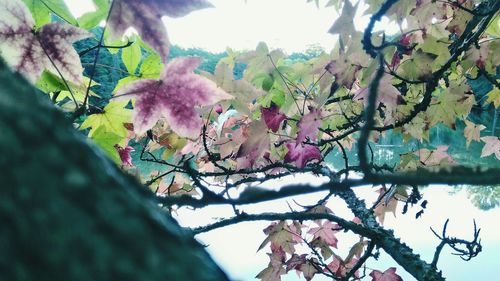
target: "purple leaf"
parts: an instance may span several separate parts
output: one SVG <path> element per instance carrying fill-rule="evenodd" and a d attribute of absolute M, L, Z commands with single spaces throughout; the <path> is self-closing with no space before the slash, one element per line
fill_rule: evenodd
<path fill-rule="evenodd" d="M 205 106 L 214 104 L 223 99 L 233 98 L 215 85 L 216 84 L 208 79 L 192 72 L 201 63 L 201 58 L 195 57 L 186 57 L 172 60 L 161 73 L 160 80 L 148 79 L 144 79 L 132 82 L 119 89 L 116 95 L 117 97 L 126 98 L 136 97 L 134 117 L 134 129 L 136 133 L 141 134 L 152 128 L 161 117 L 166 118 L 172 130 L 180 136 L 195 139 L 199 136 L 202 125 L 202 121 L 195 109 L 196 106 Z"/>
<path fill-rule="evenodd" d="M 134 27 L 138 32 L 143 41 L 150 45 L 153 49 L 157 51 L 166 63 L 169 51 L 169 42 L 166 29 L 161 17 L 165 15 L 171 17 L 182 17 L 195 10 L 211 7 L 213 6 L 206 0 L 143 0 L 139 1 L 135 0 L 115 0 L 109 16 L 108 28 L 109 27 L 111 40 L 117 39 L 122 36 L 125 31 L 130 27 Z"/>
<path fill-rule="evenodd" d="M 44 69 L 48 69 L 56 74 L 57 72 L 53 65 L 59 70 L 64 78 L 73 83 L 80 84 L 83 82 L 82 69 L 79 56 L 72 46 L 72 43 L 85 38 L 92 37 L 92 33 L 65 23 L 52 23 L 45 25 L 36 32 L 33 29 L 35 22 L 28 8 L 19 0 L 0 0 L 0 35 L 0 47 L 3 57 L 12 68 L 22 74 L 33 83 L 37 81 Z"/>
<path fill-rule="evenodd" d="M 132 161 L 132 156 L 129 154 L 135 150 L 130 146 L 122 147 L 118 145 L 115 146 L 117 150 L 123 165 L 128 166 L 133 166 Z"/>
<path fill-rule="evenodd" d="M 316 140 L 319 129 L 321 122 L 321 113 L 319 109 L 311 108 L 309 113 L 303 116 L 297 124 L 298 128 L 298 133 L 296 141 L 297 145 L 300 144 L 308 138 L 309 140 L 314 141 Z"/>
<path fill-rule="evenodd" d="M 296 145 L 293 141 L 286 144 L 288 151 L 284 159 L 285 162 L 295 162 L 295 165 L 299 168 L 304 168 L 308 162 L 314 159 L 321 160 L 321 153 L 318 147 L 311 145 L 305 144 L 300 144 Z"/>
<path fill-rule="evenodd" d="M 272 103 L 270 108 L 261 108 L 261 112 L 267 127 L 276 133 L 279 130 L 281 122 L 286 119 L 286 115 L 280 112 L 279 108 L 276 104 Z"/>

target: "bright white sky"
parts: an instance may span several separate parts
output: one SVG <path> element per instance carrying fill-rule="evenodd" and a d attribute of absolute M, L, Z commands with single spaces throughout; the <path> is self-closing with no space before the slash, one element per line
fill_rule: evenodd
<path fill-rule="evenodd" d="M 338 15 L 332 7 L 318 9 L 314 3 L 308 3 L 304 0 L 209 0 L 216 8 L 212 8 L 196 11 L 182 18 L 164 18 L 170 38 L 172 43 L 185 47 L 198 47 L 214 52 L 221 52 L 230 47 L 236 50 L 254 49 L 260 41 L 264 41 L 272 48 L 281 48 L 288 53 L 305 51 L 310 45 L 320 45 L 326 50 L 332 49 L 337 37 L 327 32 Z M 85 12 L 94 10 L 92 0 L 65 0 L 75 16 L 79 16 Z M 356 26 L 360 29 L 367 24 L 368 17 L 362 17 L 360 9 L 355 19 Z M 323 5 L 327 2 L 321 1 Z"/>

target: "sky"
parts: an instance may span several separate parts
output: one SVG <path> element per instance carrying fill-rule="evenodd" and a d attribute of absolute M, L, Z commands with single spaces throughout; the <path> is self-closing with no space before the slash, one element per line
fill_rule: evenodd
<path fill-rule="evenodd" d="M 222 52 L 228 47 L 237 50 L 247 50 L 254 49 L 260 41 L 266 42 L 271 49 L 280 48 L 289 53 L 304 51 L 312 45 L 318 45 L 327 50 L 333 49 L 337 37 L 327 32 L 334 22 L 338 15 L 334 8 L 317 7 L 313 2 L 309 3 L 305 0 L 209 0 L 216 7 L 196 11 L 182 18 L 163 18 L 166 25 L 172 43 L 184 47 L 200 47 L 212 52 Z M 93 10 L 92 0 L 65 0 L 74 16 L 79 16 L 85 12 Z M 355 19 L 356 28 L 362 29 L 366 25 L 368 20 L 367 16 L 362 17 L 363 9 L 359 9 Z M 319 1 L 324 6 L 327 1 Z"/>

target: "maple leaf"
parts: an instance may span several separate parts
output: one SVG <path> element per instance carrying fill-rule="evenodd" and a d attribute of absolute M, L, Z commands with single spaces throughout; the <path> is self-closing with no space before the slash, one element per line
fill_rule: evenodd
<path fill-rule="evenodd" d="M 31 12 L 38 27 L 51 22 L 51 14 L 56 15 L 69 23 L 73 25 L 77 25 L 77 22 L 69 10 L 67 6 L 63 0 L 21 0 L 24 2 Z"/>
<path fill-rule="evenodd" d="M 337 244 L 338 240 L 335 235 L 335 234 L 340 228 L 340 226 L 329 221 L 325 220 L 322 224 L 320 223 L 319 222 L 318 227 L 312 228 L 308 231 L 309 234 L 313 234 L 314 235 L 314 239 L 320 239 L 327 243 L 329 245 L 335 248 L 337 248 Z"/>
<path fill-rule="evenodd" d="M 500 89 L 499 89 L 495 87 L 495 88 L 490 91 L 487 95 L 488 97 L 486 101 L 486 104 L 493 103 L 494 107 L 496 108 L 500 107 Z"/>
<path fill-rule="evenodd" d="M 317 139 L 317 134 L 319 130 L 321 123 L 321 112 L 319 109 L 311 108 L 309 113 L 303 116 L 300 120 L 297 125 L 298 129 L 298 134 L 296 140 L 296 145 L 300 144 L 308 138 L 309 140 L 314 141 Z"/>
<path fill-rule="evenodd" d="M 435 150 L 430 150 L 425 148 L 419 150 L 414 153 L 416 155 L 420 158 L 420 162 L 426 166 L 436 166 L 445 164 L 451 164 L 455 163 L 455 162 L 447 152 L 448 146 L 444 145 L 440 145 L 442 146 L 438 146 Z"/>
<path fill-rule="evenodd" d="M 133 166 L 132 161 L 132 156 L 129 154 L 135 150 L 130 146 L 122 147 L 118 145 L 116 145 L 116 149 L 117 149 L 119 155 L 122 162 L 122 165 L 129 166 Z"/>
<path fill-rule="evenodd" d="M 466 138 L 466 146 L 467 148 L 470 144 L 472 140 L 479 141 L 480 141 L 480 133 L 483 129 L 487 128 L 483 125 L 477 125 L 472 122 L 465 120 L 466 127 L 464 129 L 464 134 Z"/>
<path fill-rule="evenodd" d="M 269 136 L 267 133 L 267 127 L 263 121 L 259 120 L 260 121 L 255 121 L 250 124 L 246 133 L 245 133 L 248 137 L 245 141 L 240 147 L 238 151 L 236 156 L 238 161 L 238 169 L 253 167 L 259 158 L 261 158 L 267 150 L 269 150 L 270 145 L 270 141 Z"/>
<path fill-rule="evenodd" d="M 248 64 L 244 72 L 244 78 L 249 81 L 253 82 L 259 75 L 272 73 L 276 69 L 272 62 L 279 64 L 280 60 L 286 56 L 280 49 L 274 50 L 270 52 L 268 46 L 263 42 L 259 42 L 258 46 L 257 46 L 255 51 L 252 51 L 242 54 L 238 57 L 238 61 Z"/>
<path fill-rule="evenodd" d="M 373 270 L 369 275 L 372 277 L 372 281 L 401 281 L 403 280 L 400 276 L 395 273 L 396 272 L 396 268 L 394 267 L 392 267 L 383 272 L 377 270 Z"/>
<path fill-rule="evenodd" d="M 77 84 L 83 83 L 83 68 L 81 65 L 79 56 L 72 46 L 73 42 L 94 36 L 93 34 L 85 30 L 63 23 L 52 23 L 44 25 L 38 30 L 34 30 L 35 22 L 30 12 L 23 2 L 19 0 L 0 0 L 0 35 L 0 48 L 2 51 L 2 56 L 9 65 L 16 71 L 24 75 L 30 82 L 35 83 L 40 77 L 44 69 L 47 69 L 54 73 L 58 70 L 64 78 L 70 82 Z"/>
<path fill-rule="evenodd" d="M 480 139 L 484 142 L 485 142 L 485 146 L 483 148 L 481 153 L 481 157 L 485 157 L 491 155 L 491 154 L 495 154 L 496 158 L 500 160 L 500 138 L 495 136 L 487 136 Z"/>
<path fill-rule="evenodd" d="M 204 77 L 194 74 L 193 71 L 201 62 L 201 58 L 195 57 L 176 58 L 170 62 L 162 72 L 159 80 L 151 79 L 145 79 L 134 81 L 124 86 L 117 91 L 116 98 L 127 99 L 132 97 L 136 97 L 134 116 L 134 129 L 136 133 L 141 134 L 152 128 L 161 117 L 165 117 L 172 130 L 180 136 L 195 139 L 199 136 L 202 125 L 202 121 L 195 109 L 196 106 L 205 106 L 214 104 L 223 99 L 230 99 L 232 97 L 219 88 L 214 82 Z"/>
<path fill-rule="evenodd" d="M 316 273 L 319 273 L 317 266 L 318 260 L 314 258 L 315 259 L 309 260 L 307 260 L 306 263 L 302 264 L 299 268 L 300 272 L 302 272 L 304 276 L 305 280 L 309 281 L 313 278 Z"/>
<path fill-rule="evenodd" d="M 356 75 L 362 67 L 354 64 L 347 54 L 342 54 L 339 58 L 328 63 L 325 69 L 335 77 L 335 82 L 339 85 L 344 86 L 349 89 L 351 88 L 354 83 L 356 79 Z"/>
<path fill-rule="evenodd" d="M 306 144 L 298 144 L 291 142 L 286 144 L 288 151 L 285 156 L 284 161 L 287 162 L 295 162 L 296 167 L 300 168 L 304 168 L 308 162 L 314 159 L 321 160 L 322 158 L 321 152 L 317 146 Z"/>
<path fill-rule="evenodd" d="M 277 252 L 273 252 L 272 254 L 268 254 L 270 258 L 270 262 L 267 268 L 261 271 L 255 278 L 259 278 L 263 281 L 280 281 L 281 279 L 281 275 L 285 274 L 286 273 L 284 267 L 283 269 L 284 258 L 281 254 Z"/>
<path fill-rule="evenodd" d="M 124 126 L 125 123 L 129 123 L 131 119 L 132 114 L 132 110 L 124 108 L 128 103 L 128 101 L 122 102 L 124 101 L 112 101 L 104 108 L 102 113 L 98 113 L 88 116 L 86 120 L 81 124 L 80 129 L 84 129 L 91 128 L 89 134 L 90 138 L 98 128 L 103 127 L 106 131 L 111 132 L 125 139 L 128 134 L 128 130 Z"/>
<path fill-rule="evenodd" d="M 307 254 L 298 255 L 294 253 L 286 263 L 286 272 L 287 272 L 293 269 L 300 270 L 300 267 L 307 262 L 306 261 Z"/>
<path fill-rule="evenodd" d="M 262 115 L 267 126 L 270 130 L 276 133 L 279 130 L 281 122 L 286 119 L 286 115 L 283 113 L 279 111 L 279 108 L 276 104 L 272 103 L 270 108 L 266 108 L 262 107 L 261 110 Z"/>
<path fill-rule="evenodd" d="M 288 253 L 293 255 L 295 253 L 295 249 L 294 245 L 297 243 L 294 237 L 296 235 L 284 221 L 278 222 L 280 223 L 273 222 L 270 226 L 266 227 L 263 231 L 267 236 L 266 238 L 261 244 L 258 249 L 259 251 L 264 247 L 271 241 L 271 249 L 277 249 L 279 248 Z"/>
<path fill-rule="evenodd" d="M 360 1 L 359 1 L 353 6 L 350 1 L 345 1 L 340 15 L 329 30 L 328 32 L 332 34 L 339 34 L 343 41 L 347 39 L 349 35 L 355 32 L 354 18 L 358 5 Z"/>
<path fill-rule="evenodd" d="M 129 27 L 134 27 L 138 32 L 143 41 L 150 45 L 156 51 L 160 54 L 164 62 L 166 62 L 169 54 L 169 41 L 164 23 L 161 21 L 161 17 L 165 15 L 171 17 L 181 17 L 186 15 L 195 10 L 211 7 L 213 6 L 206 0 L 189 0 L 179 1 L 165 0 L 161 1 L 157 0 L 144 0 L 140 1 L 134 0 L 115 0 L 109 15 L 109 20 L 107 24 L 110 31 L 110 40 L 114 41 L 120 38 Z"/>
<path fill-rule="evenodd" d="M 391 82 L 392 76 L 388 75 L 384 75 L 380 81 L 377 93 L 376 102 L 375 104 L 377 108 L 381 102 L 388 107 L 393 107 L 397 106 L 402 98 L 401 94 L 397 88 L 393 86 Z M 363 100 L 366 107 L 368 100 L 369 87 L 366 87 L 357 92 L 353 98 L 353 100 Z"/>
<path fill-rule="evenodd" d="M 338 277 L 345 277 L 348 272 L 354 267 L 358 260 L 354 258 L 350 259 L 350 261 L 349 262 L 345 262 L 342 258 L 336 255 L 333 255 L 333 260 L 327 266 L 324 271 L 327 272 L 332 272 Z M 357 278 L 359 277 L 359 273 L 356 271 L 353 275 Z"/>
<path fill-rule="evenodd" d="M 236 81 L 234 78 L 234 68 L 227 63 L 221 61 L 216 66 L 214 74 L 203 72 L 201 74 L 217 83 L 218 86 L 234 97 L 234 99 L 227 101 L 239 112 L 250 116 L 252 113 L 252 107 L 253 103 L 256 98 L 265 94 L 263 90 L 257 88 L 247 81 L 241 79 Z"/>

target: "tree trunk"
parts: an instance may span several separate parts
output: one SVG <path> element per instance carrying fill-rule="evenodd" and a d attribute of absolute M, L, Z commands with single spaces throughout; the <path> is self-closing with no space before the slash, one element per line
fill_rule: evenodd
<path fill-rule="evenodd" d="M 0 280 L 155 280 L 227 280 L 226 276 L 190 234 L 180 228 L 172 218 L 158 208 L 153 196 L 132 177 L 121 172 L 104 154 L 73 128 L 70 122 L 40 94 L 20 76 L 12 74 L 6 65 L 0 59 L 0 276 Z"/>

